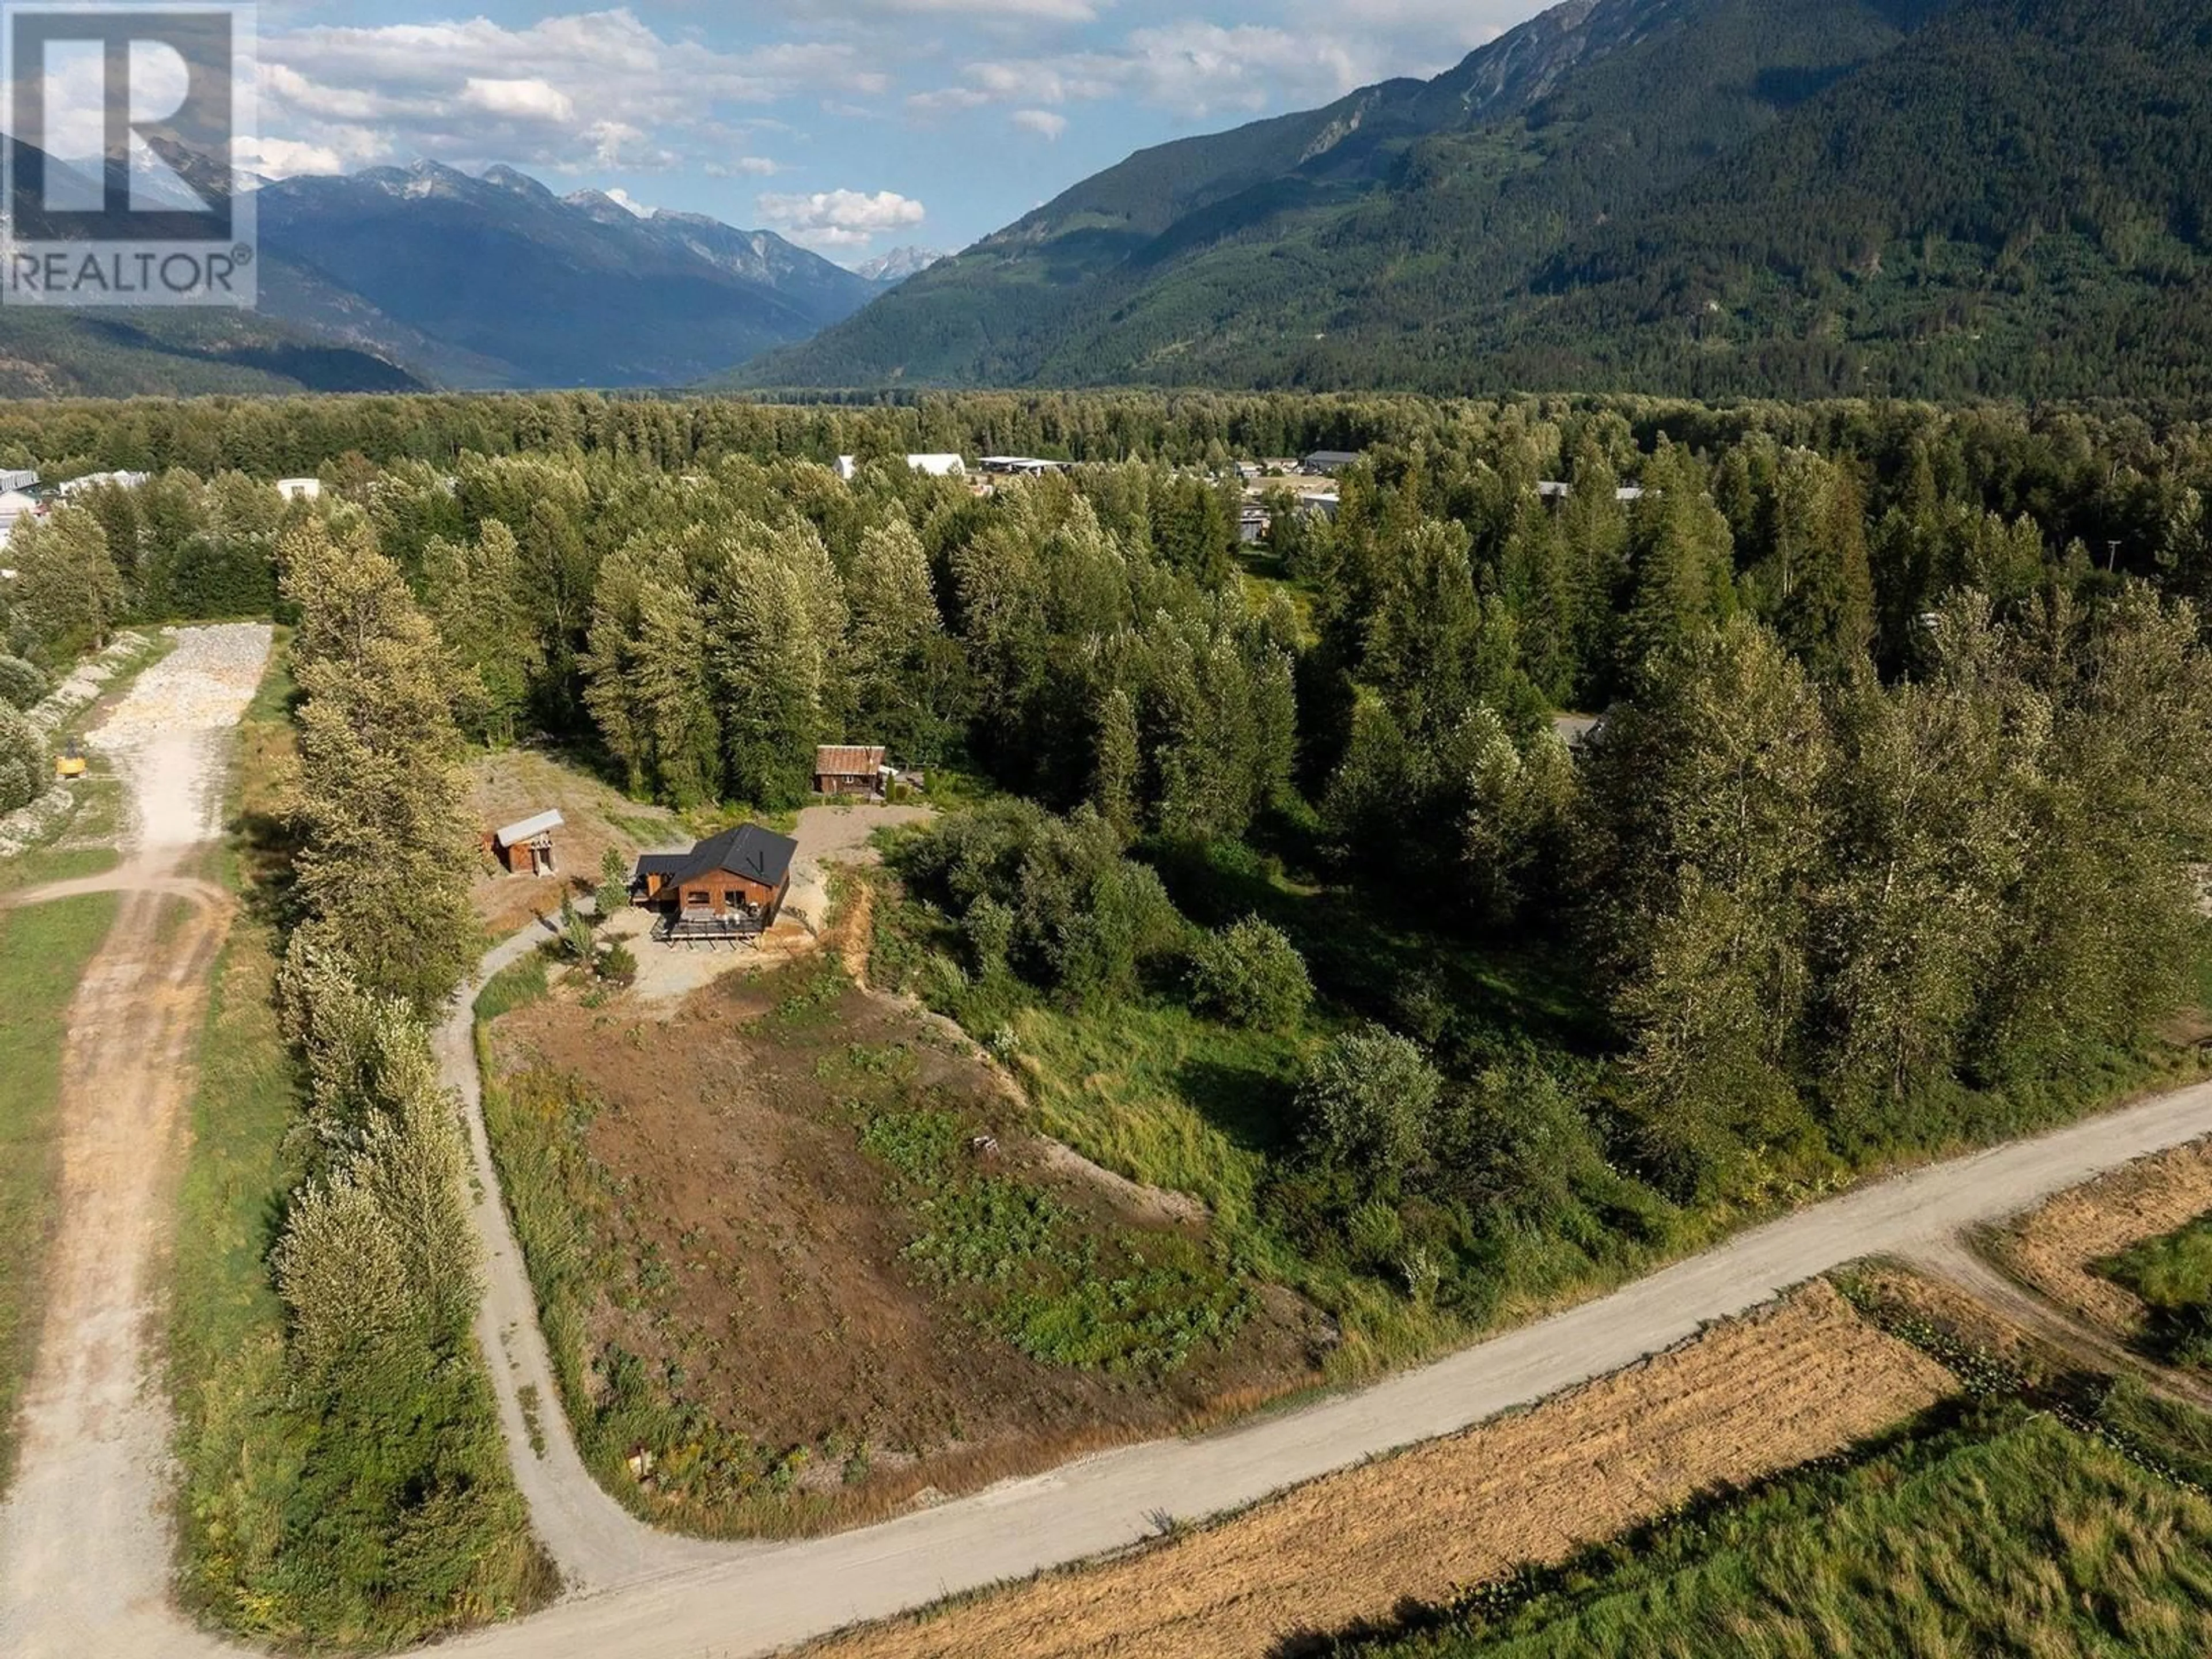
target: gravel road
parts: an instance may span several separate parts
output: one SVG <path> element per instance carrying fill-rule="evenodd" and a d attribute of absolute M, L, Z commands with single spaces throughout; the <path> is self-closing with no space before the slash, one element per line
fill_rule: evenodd
<path fill-rule="evenodd" d="M 158 1262 L 170 1233 L 194 1045 L 202 1026 L 208 979 L 230 915 L 228 895 L 178 874 L 184 857 L 219 832 L 221 738 L 250 699 L 270 648 L 266 628 L 183 629 L 174 653 L 145 673 L 89 741 L 113 757 L 135 808 L 124 866 L 112 875 L 18 896 L 21 903 L 100 889 L 124 895 L 113 929 L 88 968 L 70 1009 L 61 1104 L 60 1222 L 47 1255 L 47 1305 L 21 1415 L 21 1456 L 0 1522 L 0 1652 L 14 1659 L 175 1659 L 222 1650 L 179 1625 L 166 1605 L 171 1568 L 167 1409 L 149 1362 L 163 1314 Z M 171 926 L 164 912 L 179 899 L 188 907 L 182 926 Z"/>
<path fill-rule="evenodd" d="M 819 1540 L 730 1548 L 720 1565 L 654 1570 L 652 1577 L 573 1599 L 533 1620 L 450 1644 L 450 1651 L 499 1659 L 726 1659 L 768 1652 L 861 1620 L 886 1616 L 956 1593 L 1127 1546 L 1155 1532 L 1162 1515 L 1196 1520 L 1413 1443 L 1443 1435 L 1632 1364 L 1835 1267 L 1872 1254 L 1905 1253 L 2013 1214 L 2053 1194 L 2145 1155 L 2212 1134 L 2212 1085 L 2198 1085 L 2025 1142 L 1934 1165 L 1796 1212 L 1602 1298 L 1357 1392 L 1196 1440 L 1154 1443 L 1109 1452 L 882 1525 Z"/>

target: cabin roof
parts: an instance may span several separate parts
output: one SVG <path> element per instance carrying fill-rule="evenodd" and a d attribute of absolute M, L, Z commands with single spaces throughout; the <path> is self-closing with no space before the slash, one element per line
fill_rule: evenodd
<path fill-rule="evenodd" d="M 640 879 L 656 874 L 678 885 L 718 874 L 730 874 L 774 890 L 783 883 L 797 850 L 797 842 L 750 823 L 729 829 L 697 843 L 688 854 L 648 854 L 640 857 L 635 872 Z"/>

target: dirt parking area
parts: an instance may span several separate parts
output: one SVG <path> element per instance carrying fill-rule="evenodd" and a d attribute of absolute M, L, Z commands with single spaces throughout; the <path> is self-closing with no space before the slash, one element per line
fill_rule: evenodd
<path fill-rule="evenodd" d="M 2059 1306 L 2111 1334 L 2133 1337 L 2143 1325 L 2145 1307 L 2132 1292 L 2096 1271 L 2095 1264 L 2147 1240 L 2169 1234 L 2212 1210 L 2212 1139 L 2158 1154 L 2087 1185 L 2057 1195 L 1994 1239 L 1993 1252 L 2006 1267 Z"/>
<path fill-rule="evenodd" d="M 1173 1655 L 1178 1659 L 1248 1659 L 1296 1650 L 1300 1641 L 1389 1614 L 1403 1601 L 1437 1601 L 1529 1560 L 1551 1560 L 1664 1510 L 1717 1482 L 1742 1482 L 1832 1451 L 1931 1405 L 1955 1388 L 1948 1371 L 1860 1319 L 1831 1287 L 1816 1283 L 1772 1310 L 1715 1328 L 1686 1346 L 1515 1416 L 1305 1486 L 1229 1522 L 1103 1565 L 1055 1575 L 924 1619 L 874 1627 L 808 1648 L 808 1659 L 1067 1659 Z"/>

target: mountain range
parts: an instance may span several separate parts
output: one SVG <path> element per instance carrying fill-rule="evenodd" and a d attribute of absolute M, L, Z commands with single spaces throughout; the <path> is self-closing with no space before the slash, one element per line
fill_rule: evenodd
<path fill-rule="evenodd" d="M 561 197 L 514 169 L 496 167 L 478 178 L 431 161 L 337 177 L 301 177 L 258 188 L 259 309 L 252 313 L 137 310 L 94 313 L 0 309 L 0 393 L 404 389 L 428 385 L 472 389 L 580 386 L 621 387 L 685 385 L 848 316 L 890 285 L 842 268 L 767 231 L 738 229 L 704 216 L 663 210 L 641 215 L 596 191 Z"/>
<path fill-rule="evenodd" d="M 642 214 L 595 191 L 562 197 L 509 168 L 474 177 L 434 162 L 263 186 L 260 313 L 0 312 L 0 392 L 714 385 L 752 388 L 1133 385 L 1430 391 L 1640 390 L 1682 395 L 2199 398 L 2212 394 L 2212 12 L 2203 0 L 1567 0 L 1428 80 L 1386 80 L 1325 106 L 1139 151 L 953 257 L 902 247 L 852 272 L 770 234 L 671 211 Z"/>
<path fill-rule="evenodd" d="M 742 386 L 1159 385 L 1428 390 L 1642 389 L 1681 394 L 2196 395 L 2212 390 L 2212 10 L 2191 0 L 1568 0 L 1429 81 L 1385 81 L 1319 109 L 1138 152 L 802 344 L 768 354 L 731 377 Z"/>

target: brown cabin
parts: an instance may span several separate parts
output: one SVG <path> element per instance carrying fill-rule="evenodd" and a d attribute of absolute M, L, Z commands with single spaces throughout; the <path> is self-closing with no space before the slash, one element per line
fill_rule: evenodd
<path fill-rule="evenodd" d="M 641 855 L 629 884 L 633 902 L 660 913 L 655 936 L 676 940 L 690 937 L 726 937 L 763 933 L 773 925 L 789 890 L 791 866 L 798 843 L 750 823 L 730 829 L 696 844 L 690 852 Z"/>
<path fill-rule="evenodd" d="M 565 824 L 560 811 L 553 809 L 492 832 L 483 837 L 485 848 L 508 873 L 534 876 L 556 872 L 552 832 Z"/>
<path fill-rule="evenodd" d="M 817 793 L 833 797 L 878 797 L 884 793 L 884 764 L 886 750 L 881 745 L 824 745 L 817 748 L 814 787 Z"/>

